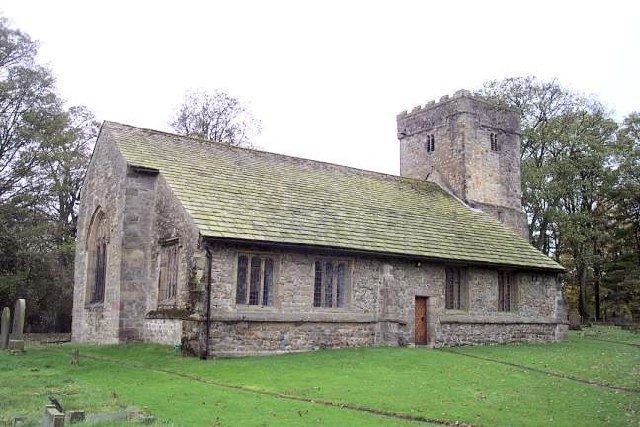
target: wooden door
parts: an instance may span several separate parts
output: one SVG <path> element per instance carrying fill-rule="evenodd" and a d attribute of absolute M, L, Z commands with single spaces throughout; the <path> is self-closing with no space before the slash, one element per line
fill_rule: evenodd
<path fill-rule="evenodd" d="M 415 297 L 415 344 L 418 345 L 423 344 L 427 344 L 427 297 Z"/>

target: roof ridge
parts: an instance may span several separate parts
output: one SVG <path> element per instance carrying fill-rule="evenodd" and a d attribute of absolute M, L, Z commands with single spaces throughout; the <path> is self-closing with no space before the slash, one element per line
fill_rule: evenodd
<path fill-rule="evenodd" d="M 212 144 L 224 149 L 241 151 L 264 154 L 282 158 L 289 160 L 295 160 L 308 162 L 325 165 L 360 173 L 378 176 L 384 178 L 402 181 L 414 182 L 424 184 L 428 184 L 445 192 L 439 185 L 430 181 L 370 170 L 331 162 L 284 154 L 260 149 L 236 146 L 225 143 L 213 141 L 197 137 L 178 134 L 160 130 L 142 127 L 127 124 L 108 120 L 103 120 L 104 125 L 108 123 L 135 129 L 189 140 L 203 144 Z"/>

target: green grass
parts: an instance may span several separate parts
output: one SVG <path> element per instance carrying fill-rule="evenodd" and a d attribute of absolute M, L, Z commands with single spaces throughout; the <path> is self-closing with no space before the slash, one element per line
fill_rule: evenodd
<path fill-rule="evenodd" d="M 640 389 L 640 347 L 628 344 L 638 340 L 638 335 L 611 327 L 593 327 L 583 331 L 571 334 L 568 341 L 551 345 L 526 345 L 492 346 L 453 349 L 457 352 L 512 363 L 595 382 L 619 387 Z M 606 343 L 599 339 L 607 339 Z"/>
<path fill-rule="evenodd" d="M 640 345 L 640 333 L 634 333 L 617 327 L 595 326 L 590 328 L 586 328 L 581 331 L 575 332 L 575 336 L 594 339 L 600 339 L 610 341 L 618 341 L 618 342 L 636 345 Z"/>
<path fill-rule="evenodd" d="M 280 356 L 202 361 L 178 356 L 168 347 L 149 345 L 108 346 L 80 346 L 81 364 L 77 368 L 69 364 L 72 345 L 32 348 L 23 356 L 0 355 L 0 419 L 26 414 L 36 421 L 49 394 L 54 394 L 69 409 L 82 408 L 92 411 L 111 411 L 132 406 L 142 408 L 157 417 L 159 424 L 188 425 L 377 425 L 410 424 L 410 420 L 388 417 L 360 410 L 364 408 L 418 418 L 485 425 L 638 425 L 640 421 L 640 347 L 629 345 L 638 341 L 638 334 L 611 328 L 591 328 L 586 331 L 573 333 L 568 341 L 556 344 L 491 346 L 433 350 L 422 348 L 382 348 L 331 350 Z M 531 370 L 527 367 L 573 378 L 562 378 Z M 596 382 L 610 387 L 584 384 L 578 380 Z M 623 392 L 611 387 L 631 389 Z M 599 339 L 628 343 L 619 344 Z"/>

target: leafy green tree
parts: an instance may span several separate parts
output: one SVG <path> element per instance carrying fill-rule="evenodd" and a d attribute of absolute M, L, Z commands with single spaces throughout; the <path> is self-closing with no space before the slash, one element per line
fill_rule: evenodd
<path fill-rule="evenodd" d="M 558 151 L 558 141 L 568 124 L 563 119 L 576 110 L 581 101 L 577 95 L 566 90 L 555 81 L 541 81 L 534 77 L 528 76 L 486 82 L 478 94 L 521 111 L 522 141 L 522 173 L 523 207 L 528 217 L 529 233 L 532 244 L 548 255 L 559 254 L 556 250 L 558 234 L 553 218 L 558 201 L 556 195 L 550 190 L 548 183 L 551 178 L 550 161 Z"/>
<path fill-rule="evenodd" d="M 615 171 L 611 168 L 616 142 L 615 136 L 617 128 L 616 123 L 605 115 L 599 106 L 595 105 L 588 110 L 579 111 L 562 118 L 565 123 L 565 130 L 557 139 L 557 150 L 549 164 L 551 179 L 548 184 L 549 192 L 557 198 L 557 203 L 553 218 L 558 231 L 558 238 L 562 239 L 559 249 L 570 253 L 576 281 L 579 289 L 578 310 L 584 318 L 590 317 L 587 301 L 587 288 L 589 281 L 593 283 L 595 296 L 595 318 L 600 321 L 600 284 L 603 260 L 602 247 L 609 238 L 604 229 L 608 203 L 608 192 L 615 180 Z"/>
<path fill-rule="evenodd" d="M 44 184 L 42 195 L 45 211 L 49 213 L 59 228 L 57 232 L 61 243 L 68 242 L 73 242 L 76 232 L 77 220 L 77 210 L 82 182 L 90 157 L 90 152 L 99 130 L 99 125 L 94 116 L 86 107 L 79 106 L 70 108 L 59 116 L 54 129 L 51 129 L 43 143 L 40 162 L 41 166 L 39 173 Z"/>
<path fill-rule="evenodd" d="M 43 131 L 56 113 L 61 110 L 61 102 L 54 93 L 54 80 L 49 71 L 35 63 L 37 45 L 24 33 L 8 27 L 8 21 L 4 18 L 0 18 L 0 201 L 5 201 L 15 196 L 25 196 L 34 192 L 38 183 L 37 179 L 31 179 L 33 170 L 37 166 L 39 144 Z"/>
<path fill-rule="evenodd" d="M 616 137 L 617 125 L 598 101 L 565 88 L 555 81 L 541 81 L 533 77 L 518 77 L 497 81 L 487 82 L 478 94 L 520 110 L 523 131 L 522 140 L 523 207 L 527 215 L 532 244 L 564 264 L 570 270 L 565 282 L 570 287 L 577 287 L 579 313 L 586 319 L 590 317 L 590 302 L 593 301 L 596 319 L 600 319 L 600 289 L 607 255 L 604 250 L 613 238 L 608 227 L 608 213 L 612 206 L 610 190 L 615 183 L 619 173 L 615 167 L 624 148 Z M 590 287 L 594 288 L 593 299 L 587 294 Z"/>
<path fill-rule="evenodd" d="M 613 238 L 610 246 L 606 248 L 608 257 L 604 267 L 604 282 L 607 288 L 606 302 L 608 315 L 614 317 L 624 317 L 631 316 L 635 322 L 640 321 L 640 113 L 635 112 L 625 118 L 618 132 L 618 139 L 621 149 L 616 165 L 617 179 L 611 190 L 612 208 L 610 216 L 610 227 Z"/>
<path fill-rule="evenodd" d="M 92 113 L 83 107 L 66 108 L 55 92 L 54 80 L 48 70 L 38 65 L 36 60 L 37 44 L 25 34 L 10 27 L 5 17 L 0 20 L 0 306 L 11 305 L 16 298 L 23 297 L 28 299 L 28 329 L 45 331 L 69 329 L 70 324 L 73 278 L 74 242 L 79 191 L 89 157 L 90 146 L 97 133 L 97 126 Z"/>

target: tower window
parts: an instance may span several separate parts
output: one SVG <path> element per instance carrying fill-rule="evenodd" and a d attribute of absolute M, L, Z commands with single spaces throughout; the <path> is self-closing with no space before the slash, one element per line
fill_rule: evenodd
<path fill-rule="evenodd" d="M 426 146 L 427 152 L 431 152 L 435 151 L 435 138 L 433 134 L 428 134 L 426 140 Z"/>
<path fill-rule="evenodd" d="M 497 134 L 492 132 L 491 131 L 490 136 L 491 150 L 495 152 L 501 151 L 500 150 L 500 146 L 498 142 Z"/>

